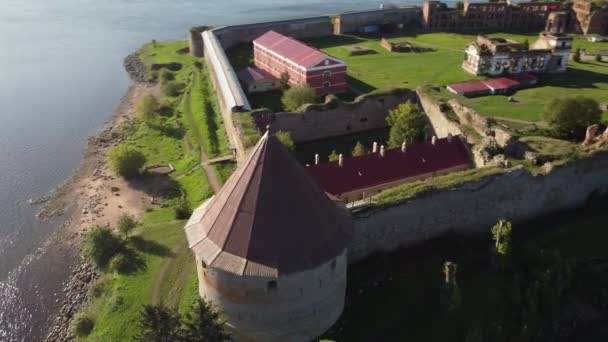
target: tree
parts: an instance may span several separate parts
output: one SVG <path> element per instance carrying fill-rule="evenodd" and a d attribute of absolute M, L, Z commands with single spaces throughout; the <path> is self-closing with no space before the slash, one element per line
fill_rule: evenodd
<path fill-rule="evenodd" d="M 175 219 L 179 220 L 183 220 L 189 218 L 192 213 L 192 211 L 188 202 L 186 198 L 181 198 L 178 202 L 175 208 L 174 209 Z"/>
<path fill-rule="evenodd" d="M 174 97 L 179 95 L 185 87 L 186 86 L 182 83 L 175 81 L 171 81 L 166 83 L 165 83 L 162 88 L 163 92 L 166 96 Z"/>
<path fill-rule="evenodd" d="M 284 131 L 279 131 L 275 133 L 276 138 L 290 151 L 293 152 L 295 149 L 295 145 L 289 133 Z"/>
<path fill-rule="evenodd" d="M 598 53 L 596 53 L 595 57 L 595 61 L 600 62 L 602 62 L 602 55 L 601 55 Z"/>
<path fill-rule="evenodd" d="M 118 218 L 117 226 L 119 231 L 120 231 L 124 238 L 127 238 L 132 231 L 137 225 L 137 222 L 134 217 L 128 214 L 124 213 Z"/>
<path fill-rule="evenodd" d="M 579 97 L 575 98 L 557 98 L 548 103 L 543 113 L 543 119 L 555 132 L 562 136 L 575 137 L 582 136 L 588 126 L 598 123 L 601 119 L 601 111 L 598 102 L 593 99 L 585 97 Z"/>
<path fill-rule="evenodd" d="M 167 82 L 172 81 L 175 79 L 175 75 L 169 70 L 165 68 L 162 68 L 159 74 L 160 79 L 163 84 Z"/>
<path fill-rule="evenodd" d="M 495 242 L 495 250 L 498 255 L 504 256 L 508 256 L 510 252 L 510 246 L 511 234 L 512 226 L 510 222 L 505 220 L 501 220 L 491 229 L 493 239 Z"/>
<path fill-rule="evenodd" d="M 109 153 L 108 157 L 112 170 L 118 175 L 126 179 L 130 179 L 140 175 L 142 167 L 144 166 L 146 159 L 145 155 L 138 150 L 130 148 L 127 145 L 123 144 L 113 148 Z"/>
<path fill-rule="evenodd" d="M 123 244 L 121 240 L 107 227 L 95 226 L 85 235 L 82 250 L 83 255 L 96 266 L 101 269 L 104 269 L 112 258 L 122 250 Z"/>
<path fill-rule="evenodd" d="M 279 89 L 283 90 L 284 91 L 288 89 L 289 88 L 289 84 L 290 76 L 287 72 L 282 72 L 281 75 L 279 82 Z"/>
<path fill-rule="evenodd" d="M 83 313 L 78 313 L 73 319 L 70 325 L 70 329 L 75 335 L 79 337 L 83 337 L 88 336 L 94 327 L 95 323 L 93 319 Z"/>
<path fill-rule="evenodd" d="M 523 49 L 525 50 L 529 50 L 529 41 L 527 38 L 523 43 Z"/>
<path fill-rule="evenodd" d="M 146 305 L 142 308 L 140 319 L 138 323 L 139 332 L 135 337 L 135 341 L 150 342 L 171 342 L 179 340 L 179 326 L 180 322 L 179 315 L 164 306 L 158 306 Z"/>
<path fill-rule="evenodd" d="M 389 140 L 389 146 L 394 147 L 401 146 L 402 142 L 411 143 L 424 137 L 424 133 L 427 123 L 425 116 L 414 103 L 410 102 L 402 103 L 397 108 L 390 111 L 387 120 L 390 127 Z"/>
<path fill-rule="evenodd" d="M 578 47 L 575 51 L 574 55 L 573 56 L 573 60 L 576 62 L 581 62 L 581 49 L 579 48 Z"/>
<path fill-rule="evenodd" d="M 455 8 L 460 11 L 463 11 L 464 9 L 464 3 L 461 1 L 457 1 L 455 4 Z"/>
<path fill-rule="evenodd" d="M 148 94 L 143 97 L 139 102 L 136 107 L 136 111 L 139 117 L 143 120 L 148 123 L 155 118 L 157 110 L 159 109 L 159 105 L 157 100 L 155 96 Z"/>
<path fill-rule="evenodd" d="M 211 341 L 218 342 L 230 340 L 230 336 L 226 329 L 225 323 L 220 318 L 220 314 L 207 302 L 200 298 L 199 298 L 190 311 L 185 316 L 182 323 L 181 335 L 181 339 L 188 342 L 205 341 Z"/>
<path fill-rule="evenodd" d="M 317 93 L 313 88 L 306 84 L 302 84 L 293 87 L 285 91 L 281 99 L 283 105 L 286 111 L 295 111 L 303 105 L 308 103 L 312 103 L 316 102 L 317 97 Z"/>
<path fill-rule="evenodd" d="M 331 162 L 337 161 L 339 160 L 339 156 L 336 150 L 332 150 L 331 154 L 328 156 L 328 160 Z"/>
<path fill-rule="evenodd" d="M 365 155 L 367 153 L 365 147 L 358 141 L 354 148 L 353 147 L 352 156 L 356 157 Z"/>

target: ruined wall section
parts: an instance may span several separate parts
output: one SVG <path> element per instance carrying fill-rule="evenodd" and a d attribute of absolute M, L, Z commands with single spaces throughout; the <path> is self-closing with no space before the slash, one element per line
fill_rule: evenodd
<path fill-rule="evenodd" d="M 442 106 L 440 102 L 436 100 L 431 96 L 425 93 L 421 90 L 417 90 L 416 92 L 418 96 L 419 102 L 422 108 L 426 114 L 435 135 L 439 138 L 445 138 L 450 134 L 454 136 L 463 134 L 458 123 L 451 120 L 447 117 L 446 109 L 446 105 Z"/>
<path fill-rule="evenodd" d="M 398 8 L 374 10 L 348 13 L 342 14 L 335 18 L 334 31 L 337 34 L 341 34 L 358 32 L 363 27 L 371 25 L 391 25 L 398 30 L 418 28 L 422 25 L 422 12 L 420 7 L 405 7 Z"/>
<path fill-rule="evenodd" d="M 268 31 L 272 30 L 285 35 L 293 37 L 297 39 L 305 39 L 333 35 L 333 27 L 329 16 L 316 17 L 295 19 L 249 24 L 222 27 L 214 30 L 214 32 L 224 49 L 227 49 L 241 43 L 249 43 Z"/>
<path fill-rule="evenodd" d="M 521 167 L 508 172 L 491 176 L 456 187 L 422 194 L 395 206 L 373 210 L 358 214 L 356 219 L 349 262 L 356 262 L 375 252 L 393 250 L 401 246 L 407 246 L 437 237 L 449 232 L 462 234 L 485 233 L 500 219 L 506 219 L 518 223 L 561 210 L 572 209 L 584 204 L 592 195 L 608 194 L 608 178 L 605 171 L 608 166 L 608 154 L 604 153 L 553 169 L 549 174 L 542 176 L 534 176 Z"/>
<path fill-rule="evenodd" d="M 307 105 L 297 112 L 286 112 L 271 114 L 265 113 L 259 114 L 266 116 L 262 122 L 270 122 L 274 131 L 288 131 L 295 143 L 299 143 L 348 134 L 387 127 L 386 118 L 390 110 L 396 108 L 399 104 L 409 101 L 416 101 L 416 93 L 407 89 L 400 89 L 382 94 L 360 96 L 353 102 L 344 102 L 333 96 L 328 96 L 325 103 L 320 105 Z"/>

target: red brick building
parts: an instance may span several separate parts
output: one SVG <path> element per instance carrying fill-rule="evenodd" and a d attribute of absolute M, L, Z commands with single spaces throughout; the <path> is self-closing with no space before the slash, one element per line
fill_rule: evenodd
<path fill-rule="evenodd" d="M 346 62 L 328 55 L 293 38 L 285 36 L 274 31 L 270 31 L 253 41 L 254 49 L 254 62 L 257 67 L 280 79 L 283 73 L 287 73 L 289 77 L 289 85 L 309 84 L 321 95 L 345 92 L 347 88 L 346 80 L 347 68 Z"/>

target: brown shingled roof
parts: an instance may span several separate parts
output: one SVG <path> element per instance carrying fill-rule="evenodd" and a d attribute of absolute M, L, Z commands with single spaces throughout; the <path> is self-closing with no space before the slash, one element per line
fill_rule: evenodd
<path fill-rule="evenodd" d="M 273 135 L 267 133 L 260 140 L 247 160 L 237 169 L 217 195 L 196 210 L 185 227 L 190 247 L 206 265 L 241 275 L 272 277 L 311 269 L 341 254 L 347 246 L 352 222 L 347 212 L 337 207 L 306 173 L 304 169 Z"/>

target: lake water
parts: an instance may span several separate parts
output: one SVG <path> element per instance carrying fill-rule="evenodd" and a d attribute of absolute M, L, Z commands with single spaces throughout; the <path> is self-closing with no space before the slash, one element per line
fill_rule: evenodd
<path fill-rule="evenodd" d="M 31 255 L 52 232 L 55 225 L 38 222 L 33 218 L 37 209 L 28 205 L 28 199 L 42 196 L 66 178 L 79 163 L 81 153 L 87 139 L 110 116 L 130 82 L 122 68 L 122 58 L 150 40 L 185 39 L 189 27 L 199 25 L 219 25 L 337 13 L 350 10 L 377 8 L 381 1 L 349 0 L 260 0 L 256 1 L 238 0 L 221 1 L 191 0 L 174 1 L 168 0 L 0 0 L 0 340 L 35 340 L 41 311 L 27 306 L 16 295 L 15 281 L 31 259 Z M 25 295 L 35 303 L 42 294 L 30 288 Z M 55 280 L 49 271 L 49 282 Z"/>

